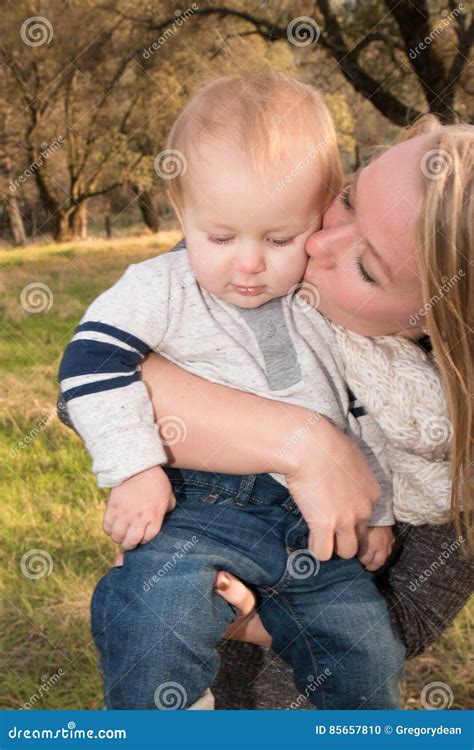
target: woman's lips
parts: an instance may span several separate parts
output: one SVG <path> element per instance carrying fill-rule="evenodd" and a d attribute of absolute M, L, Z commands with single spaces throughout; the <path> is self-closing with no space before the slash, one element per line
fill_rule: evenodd
<path fill-rule="evenodd" d="M 233 289 L 238 293 L 245 296 L 254 296 L 260 294 L 265 290 L 265 286 L 243 286 L 232 284 Z"/>

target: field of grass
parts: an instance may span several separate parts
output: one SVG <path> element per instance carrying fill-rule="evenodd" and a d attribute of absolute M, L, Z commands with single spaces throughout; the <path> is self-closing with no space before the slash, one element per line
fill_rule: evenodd
<path fill-rule="evenodd" d="M 101 682 L 88 622 L 89 600 L 96 581 L 110 566 L 116 548 L 101 531 L 102 512 L 108 491 L 96 489 L 88 457 L 78 437 L 60 423 L 55 415 L 56 375 L 61 354 L 86 306 L 104 289 L 110 286 L 130 263 L 138 262 L 168 249 L 179 237 L 170 230 L 155 238 L 148 236 L 57 245 L 45 245 L 16 250 L 0 250 L 1 335 L 0 352 L 2 386 L 0 404 L 1 517 L 2 543 L 0 548 L 1 576 L 0 708 L 89 709 L 102 707 Z M 408 664 L 405 697 L 405 708 L 420 709 L 420 692 L 427 683 L 441 681 L 450 686 L 454 696 L 452 708 L 473 708 L 474 702 L 468 686 L 472 615 L 466 608 L 444 636 L 432 649 Z"/>

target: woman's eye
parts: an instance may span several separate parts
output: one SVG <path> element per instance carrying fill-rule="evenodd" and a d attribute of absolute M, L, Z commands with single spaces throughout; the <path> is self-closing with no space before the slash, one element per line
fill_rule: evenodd
<path fill-rule="evenodd" d="M 362 265 L 361 258 L 359 255 L 356 259 L 355 263 L 360 275 L 364 280 L 365 281 L 371 284 L 377 284 L 377 282 L 367 273 L 365 269 Z"/>
<path fill-rule="evenodd" d="M 294 240 L 294 236 L 289 238 L 281 239 L 270 239 L 270 242 L 276 246 L 280 247 L 283 246 L 289 245 Z"/>
<path fill-rule="evenodd" d="M 346 210 L 351 211 L 352 207 L 350 196 L 351 184 L 347 184 L 341 192 L 339 197 L 341 202 L 343 206 Z"/>
<path fill-rule="evenodd" d="M 209 237 L 210 241 L 214 242 L 218 244 L 225 244 L 229 242 L 234 238 L 232 237 L 223 237 L 211 236 Z"/>

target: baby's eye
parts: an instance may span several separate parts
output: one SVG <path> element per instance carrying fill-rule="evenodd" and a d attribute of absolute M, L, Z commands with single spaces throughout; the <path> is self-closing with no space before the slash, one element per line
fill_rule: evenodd
<path fill-rule="evenodd" d="M 294 239 L 294 237 L 289 237 L 291 238 L 278 239 L 272 238 L 274 239 L 270 239 L 270 242 L 276 246 L 280 247 L 288 245 L 292 243 Z"/>
<path fill-rule="evenodd" d="M 228 237 L 211 236 L 210 235 L 209 240 L 218 244 L 225 244 L 231 241 L 233 238 L 232 236 Z"/>

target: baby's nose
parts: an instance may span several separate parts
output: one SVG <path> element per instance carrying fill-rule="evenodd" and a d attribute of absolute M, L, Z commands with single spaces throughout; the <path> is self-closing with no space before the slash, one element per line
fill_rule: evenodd
<path fill-rule="evenodd" d="M 265 264 L 263 256 L 257 252 L 246 252 L 239 255 L 236 260 L 236 269 L 243 274 L 253 274 L 261 272 L 265 270 Z"/>

